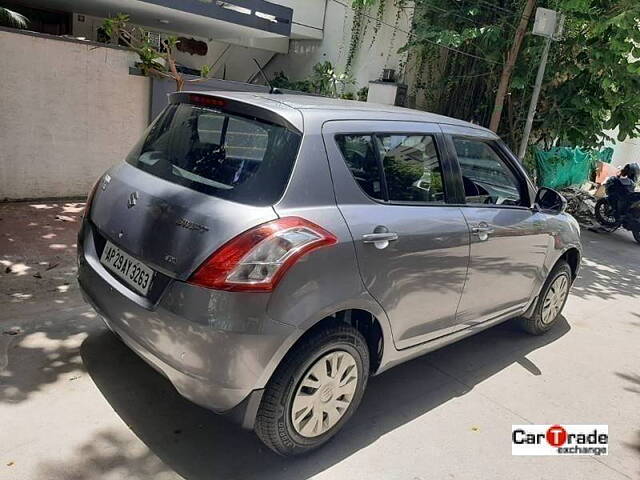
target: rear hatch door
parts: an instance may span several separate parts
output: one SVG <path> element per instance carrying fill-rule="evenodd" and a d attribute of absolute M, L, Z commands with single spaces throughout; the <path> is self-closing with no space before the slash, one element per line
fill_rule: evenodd
<path fill-rule="evenodd" d="M 225 242 L 253 226 L 278 218 L 272 207 L 256 207 L 213 197 L 172 183 L 147 173 L 127 164 L 120 164 L 107 174 L 110 180 L 103 192 L 99 186 L 90 214 L 92 222 L 104 238 L 151 267 L 171 277 L 184 280 L 210 255 Z"/>
<path fill-rule="evenodd" d="M 204 103 L 190 103 L 188 95 L 177 95 L 148 130 L 127 158 L 126 162 L 111 169 L 98 186 L 90 214 L 91 221 L 103 236 L 127 253 L 171 277 L 184 280 L 214 251 L 237 235 L 254 226 L 277 218 L 273 206 L 283 194 L 296 158 L 302 134 L 281 116 L 248 104 L 198 95 L 194 97 L 208 101 Z"/>

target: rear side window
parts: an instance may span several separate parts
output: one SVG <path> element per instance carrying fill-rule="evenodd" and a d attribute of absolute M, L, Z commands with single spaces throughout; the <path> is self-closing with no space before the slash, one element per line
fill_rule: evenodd
<path fill-rule="evenodd" d="M 164 111 L 129 155 L 127 161 L 138 168 L 169 181 L 215 196 L 233 201 L 254 205 L 273 205 L 282 195 L 293 166 L 300 142 L 301 135 L 286 128 L 252 117 L 245 117 L 197 105 L 185 104 L 171 104 Z"/>
<path fill-rule="evenodd" d="M 341 135 L 336 137 L 336 141 L 355 180 L 367 195 L 377 200 L 416 205 L 445 203 L 445 195 L 442 170 L 434 138 L 429 135 L 375 134 L 377 135 Z"/>
<path fill-rule="evenodd" d="M 346 163 L 354 178 L 359 185 L 366 194 L 371 197 L 378 200 L 385 200 L 382 188 L 382 184 L 378 159 L 374 149 L 374 143 L 371 135 L 341 135 L 335 138 L 342 153 Z"/>
<path fill-rule="evenodd" d="M 445 199 L 442 172 L 435 144 L 434 138 L 429 135 L 379 135 L 377 139 L 385 175 L 389 200 L 393 202 L 404 203 L 444 203 Z"/>

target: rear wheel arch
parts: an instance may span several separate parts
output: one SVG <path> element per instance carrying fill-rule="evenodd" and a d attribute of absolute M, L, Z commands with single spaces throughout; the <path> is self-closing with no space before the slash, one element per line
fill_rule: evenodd
<path fill-rule="evenodd" d="M 361 333 L 367 342 L 367 346 L 369 350 L 370 366 L 370 373 L 375 373 L 380 365 L 385 346 L 385 338 L 382 325 L 379 319 L 372 313 L 366 310 L 358 308 L 338 310 L 333 314 L 324 316 L 317 321 L 310 327 L 305 330 L 289 347 L 284 355 L 277 364 L 281 364 L 294 349 L 307 338 L 319 330 L 330 329 L 345 323 L 352 326 Z"/>

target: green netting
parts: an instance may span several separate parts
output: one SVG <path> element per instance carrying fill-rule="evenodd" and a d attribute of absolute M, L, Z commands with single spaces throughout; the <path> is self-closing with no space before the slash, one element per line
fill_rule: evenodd
<path fill-rule="evenodd" d="M 536 166 L 539 185 L 554 188 L 560 188 L 582 184 L 588 180 L 596 162 L 601 161 L 610 164 L 614 150 L 610 146 L 602 150 L 583 150 L 578 148 L 562 147 L 555 147 L 546 151 L 535 148 L 535 154 Z"/>

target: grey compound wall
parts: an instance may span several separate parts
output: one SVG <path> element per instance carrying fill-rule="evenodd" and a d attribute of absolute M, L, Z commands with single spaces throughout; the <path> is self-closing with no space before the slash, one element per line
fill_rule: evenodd
<path fill-rule="evenodd" d="M 23 33 L 0 29 L 0 200 L 34 198 L 80 196 L 86 194 L 92 183 L 104 170 L 123 159 L 148 124 L 150 109 L 150 79 L 129 74 L 129 68 L 134 58 L 131 53 L 122 49 L 99 46 L 95 44 L 44 35 Z"/>

